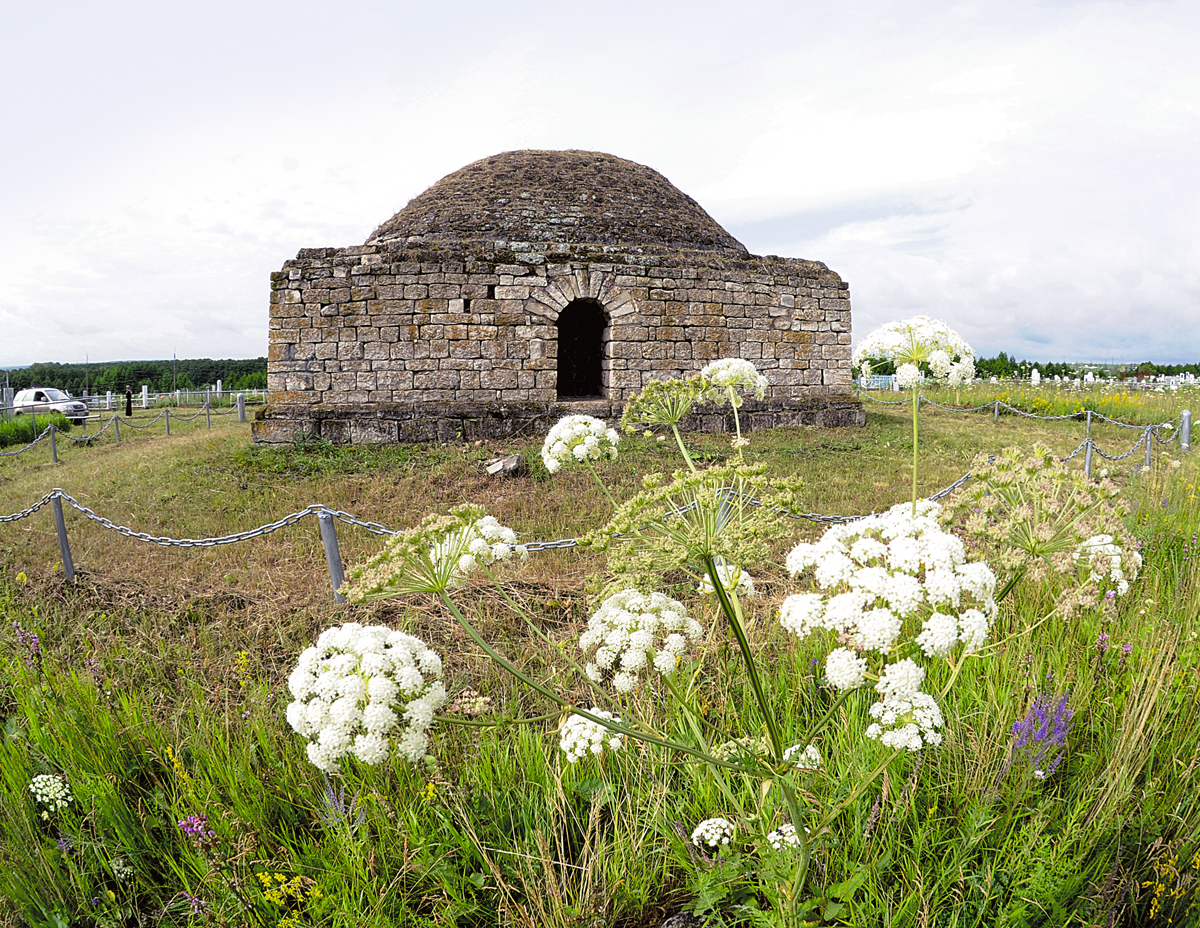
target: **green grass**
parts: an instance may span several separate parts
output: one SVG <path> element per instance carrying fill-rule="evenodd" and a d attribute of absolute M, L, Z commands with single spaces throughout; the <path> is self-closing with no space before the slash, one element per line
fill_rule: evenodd
<path fill-rule="evenodd" d="M 444 656 L 450 693 L 475 688 L 501 717 L 554 715 L 554 706 L 518 686 L 480 653 L 440 605 L 417 598 L 335 607 L 314 520 L 227 548 L 161 548 L 123 538 L 67 510 L 78 583 L 64 582 L 48 512 L 3 527 L 4 627 L 0 632 L 0 925 L 200 924 L 185 893 L 203 899 L 213 920 L 252 925 L 658 925 L 666 915 L 708 897 L 731 919 L 753 924 L 763 897 L 754 855 L 712 868 L 682 840 L 700 818 L 758 808 L 759 785 L 736 780 L 727 794 L 712 770 L 655 749 L 633 747 L 596 762 L 566 765 L 557 746 L 556 719 L 491 727 L 435 726 L 432 765 L 346 766 L 342 782 L 357 811 L 340 819 L 325 807 L 325 782 L 283 720 L 287 673 L 320 629 L 345 621 L 380 622 L 420 635 Z M 1114 618 L 1056 619 L 1045 591 L 1026 583 L 1001 608 L 986 656 L 972 660 L 943 705 L 948 741 L 940 748 L 896 759 L 818 843 L 808 889 L 840 904 L 829 925 L 1132 925 L 1194 922 L 1200 755 L 1200 599 L 1196 590 L 1197 467 L 1190 457 L 1177 469 L 1158 452 L 1151 473 L 1120 476 L 1147 564 Z M 57 484 L 114 522 L 160 535 L 202 537 L 250 528 L 317 501 L 396 528 L 463 501 L 480 502 L 529 541 L 575 536 L 604 524 L 611 510 L 586 470 L 547 475 L 534 442 L 351 449 L 310 442 L 287 448 L 255 447 L 231 416 L 161 432 L 61 449 L 59 466 L 24 455 L 0 465 L 0 511 L 18 511 Z M 480 581 L 454 595 L 495 648 L 586 707 L 593 698 L 583 680 L 560 662 L 595 606 L 604 556 L 580 549 L 537 554 L 504 581 L 544 640 Z M 752 434 L 748 456 L 778 475 L 805 479 L 804 508 L 823 513 L 868 513 L 907 498 L 911 449 L 907 408 L 868 406 L 868 426 L 858 430 L 795 429 Z M 779 565 L 786 547 L 821 530 L 798 521 L 767 547 L 752 572 L 764 595 L 751 605 L 753 650 L 769 674 L 771 707 L 796 741 L 831 700 L 814 666 L 830 642 L 787 637 L 773 616 L 782 596 L 797 589 Z M 976 453 L 1041 440 L 1063 455 L 1082 439 L 1082 424 L 923 410 L 921 492 L 937 490 L 965 473 Z M 734 644 L 693 587 L 675 589 L 711 630 L 696 682 L 709 725 L 724 738 L 762 734 Z M 1009 761 L 1009 731 L 1039 690 L 1069 691 L 1076 718 L 1064 765 L 1043 784 Z M 826 765 L 799 785 L 818 808 L 837 804 L 882 756 L 863 745 L 869 693 L 851 696 L 819 743 Z M 635 493 L 640 475 L 679 467 L 671 442 L 633 438 L 603 475 L 620 499 Z M 38 773 L 64 774 L 77 799 L 66 812 L 41 820 L 27 787 Z M 621 710 L 669 728 L 679 723 L 663 695 L 643 693 Z M 511 450 L 526 454 L 528 476 L 489 481 L 481 463 Z M 379 549 L 379 537 L 338 526 L 348 565 Z M 216 835 L 212 847 L 195 847 L 174 822 L 203 813 Z M 706 462 L 730 459 L 729 436 L 688 436 Z M 12 623 L 40 636 L 40 659 L 17 639 Z M 291 890 L 264 894 L 261 875 Z"/>
<path fill-rule="evenodd" d="M 71 432 L 71 423 L 60 414 L 53 414 L 33 416 L 21 415 L 0 422 L 0 449 L 17 445 L 26 445 L 34 441 L 42 431 L 52 424 L 61 432 Z"/>

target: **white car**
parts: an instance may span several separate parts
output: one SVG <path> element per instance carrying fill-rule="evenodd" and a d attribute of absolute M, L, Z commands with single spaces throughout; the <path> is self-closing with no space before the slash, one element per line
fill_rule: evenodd
<path fill-rule="evenodd" d="M 87 405 L 63 392 L 53 388 L 30 388 L 18 392 L 13 399 L 13 415 L 27 414 L 40 415 L 56 412 L 60 413 L 76 425 L 83 425 L 89 413 Z"/>

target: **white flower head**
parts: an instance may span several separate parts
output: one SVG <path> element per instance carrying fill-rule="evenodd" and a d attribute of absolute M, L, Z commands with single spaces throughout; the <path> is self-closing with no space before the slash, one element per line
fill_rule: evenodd
<path fill-rule="evenodd" d="M 568 763 L 572 763 L 589 756 L 601 756 L 606 747 L 612 750 L 620 750 L 624 743 L 624 735 L 614 732 L 602 725 L 580 715 L 571 714 L 560 729 L 560 747 L 567 756 Z M 588 712 L 599 718 L 619 723 L 621 719 L 606 711 L 593 706 Z"/>
<path fill-rule="evenodd" d="M 741 406 L 741 401 L 735 392 L 751 393 L 759 399 L 763 398 L 769 385 L 767 378 L 759 373 L 753 363 L 744 359 L 726 358 L 711 363 L 701 370 L 702 396 L 708 401 L 719 404 L 732 401 L 734 405 Z"/>
<path fill-rule="evenodd" d="M 29 785 L 29 789 L 37 803 L 44 807 L 41 813 L 42 819 L 48 819 L 51 813 L 62 812 L 75 800 L 69 784 L 65 778 L 57 774 L 41 774 L 32 778 Z"/>
<path fill-rule="evenodd" d="M 800 844 L 800 839 L 795 827 L 792 823 L 783 823 L 779 828 L 768 833 L 767 841 L 774 850 L 780 851 L 798 848 Z"/>
<path fill-rule="evenodd" d="M 584 415 L 568 415 L 557 422 L 550 430 L 544 442 L 541 454 L 544 465 L 551 474 L 555 473 L 566 463 L 616 459 L 619 434 L 599 419 Z"/>
<path fill-rule="evenodd" d="M 922 315 L 907 319 L 894 321 L 872 331 L 856 348 L 852 357 L 852 366 L 861 368 L 864 363 L 875 358 L 893 360 L 897 366 L 897 378 L 902 388 L 916 385 L 920 375 L 917 365 L 923 362 L 928 364 L 935 377 L 955 384 L 974 378 L 974 352 L 970 345 L 956 332 L 940 321 Z"/>
<path fill-rule="evenodd" d="M 869 710 L 870 716 L 875 720 L 866 731 L 868 737 L 879 741 L 890 748 L 916 751 L 927 745 L 935 746 L 941 744 L 943 721 L 941 713 L 933 697 L 918 690 L 905 697 L 889 696 L 873 704 Z"/>
<path fill-rule="evenodd" d="M 840 691 L 850 690 L 862 685 L 865 679 L 867 664 L 866 660 L 858 656 L 847 648 L 842 647 L 832 650 L 826 660 L 826 678 L 830 684 Z"/>
<path fill-rule="evenodd" d="M 717 850 L 721 847 L 729 844 L 735 833 L 735 825 L 726 819 L 717 817 L 703 820 L 694 829 L 691 836 L 692 843 L 698 847 L 703 847 L 713 850 Z"/>
<path fill-rule="evenodd" d="M 315 647 L 306 649 L 288 681 L 294 700 L 285 709 L 289 727 L 308 740 L 308 759 L 327 773 L 335 771 L 341 759 L 352 754 L 364 763 L 377 764 L 386 760 L 394 747 L 396 754 L 416 763 L 424 756 L 435 711 L 446 703 L 440 660 L 419 638 L 380 626 L 364 627 L 354 622 L 322 632 Z"/>
<path fill-rule="evenodd" d="M 784 762 L 792 762 L 797 769 L 814 770 L 821 768 L 822 762 L 820 753 L 816 745 L 810 744 L 803 747 L 799 744 L 788 747 L 784 752 L 783 757 Z"/>
<path fill-rule="evenodd" d="M 609 682 L 618 693 L 632 692 L 640 683 L 640 675 L 651 671 L 665 675 L 673 674 L 689 650 L 703 635 L 703 628 L 688 615 L 683 604 L 658 592 L 646 594 L 628 588 L 608 597 L 589 620 L 588 626 L 580 636 L 579 645 L 586 658 L 589 677 L 598 683 Z"/>
<path fill-rule="evenodd" d="M 925 670 L 909 657 L 885 667 L 875 687 L 876 691 L 885 698 L 907 699 L 919 691 L 925 676 Z"/>
<path fill-rule="evenodd" d="M 902 390 L 911 388 L 920 384 L 924 378 L 923 375 L 917 365 L 910 363 L 904 363 L 897 367 L 895 378 L 898 386 Z"/>

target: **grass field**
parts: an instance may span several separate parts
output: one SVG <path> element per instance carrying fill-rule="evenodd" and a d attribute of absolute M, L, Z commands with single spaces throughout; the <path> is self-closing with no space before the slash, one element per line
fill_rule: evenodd
<path fill-rule="evenodd" d="M 315 517 L 249 541 L 218 547 L 164 547 L 124 538 L 68 509 L 66 522 L 78 581 L 65 583 L 49 510 L 0 528 L 6 625 L 0 633 L 0 874 L 0 924 L 63 925 L 658 925 L 668 913 L 697 908 L 734 924 L 777 924 L 776 859 L 752 843 L 759 821 L 782 815 L 756 781 L 645 743 L 569 765 L 558 748 L 559 707 L 505 675 L 436 598 L 411 596 L 362 605 L 335 606 Z M 894 758 L 864 735 L 870 698 L 848 698 L 819 738 L 823 767 L 794 777 L 809 810 L 844 808 L 815 843 L 804 893 L 814 922 L 853 925 L 1179 925 L 1197 922 L 1200 621 L 1194 567 L 1197 467 L 1173 445 L 1142 473 L 1142 451 L 1111 470 L 1133 507 L 1125 522 L 1141 545 L 1143 572 L 1114 608 L 1061 617 L 1047 585 L 1025 578 L 999 608 L 985 652 L 969 660 L 943 702 L 945 744 Z M 605 525 L 613 508 L 586 469 L 547 474 L 536 442 L 342 449 L 314 441 L 281 448 L 256 447 L 232 416 L 172 425 L 172 435 L 122 432 L 124 443 L 59 447 L 60 465 L 35 451 L 0 463 L 0 513 L 19 512 L 56 486 L 112 522 L 155 535 L 197 539 L 251 529 L 317 502 L 399 530 L 464 501 L 479 503 L 527 542 L 577 537 Z M 452 700 L 471 690 L 490 701 L 480 714 L 444 711 L 424 762 L 373 767 L 347 760 L 330 788 L 284 720 L 287 674 L 321 630 L 351 620 L 415 633 L 441 654 Z M 611 569 L 604 552 L 579 548 L 540 553 L 503 573 L 500 589 L 475 578 L 453 596 L 490 645 L 585 709 L 600 698 L 567 660 Z M 756 432 L 745 454 L 776 479 L 800 477 L 805 511 L 844 515 L 879 511 L 908 498 L 912 446 L 907 407 L 870 405 L 865 429 Z M 801 739 L 832 702 L 818 665 L 831 642 L 787 636 L 775 617 L 783 597 L 805 587 L 782 568 L 787 548 L 824 530 L 813 522 L 777 520 L 749 568 L 760 596 L 744 600 L 751 647 L 770 681 L 769 705 L 791 740 Z M 1083 423 L 922 410 L 920 492 L 933 493 L 967 473 L 978 453 L 1041 442 L 1063 456 L 1083 440 Z M 752 697 L 732 638 L 695 584 L 673 576 L 670 589 L 707 628 L 687 704 L 701 707 L 706 741 L 762 738 L 764 720 Z M 1067 697 L 1073 717 L 1061 765 L 1044 781 L 1033 776 L 1010 731 L 1040 696 Z M 600 474 L 619 502 L 633 495 L 645 473 L 672 474 L 681 464 L 671 439 L 632 437 Z M 694 735 L 668 691 L 647 688 L 606 705 L 684 741 Z M 738 821 L 738 838 L 714 855 L 686 840 L 697 822 L 720 814 Z M 1189 397 L 1159 395 L 1122 408 L 1143 425 L 1172 418 Z M 357 565 L 381 548 L 380 536 L 339 524 L 342 559 Z M 68 781 L 73 801 L 57 811 L 35 801 L 29 783 L 41 774 Z M 728 435 L 687 437 L 703 464 L 733 463 Z M 525 477 L 488 479 L 482 462 L 517 450 L 531 463 Z M 1091 436 L 1109 453 L 1123 453 L 1139 435 L 1097 422 Z"/>

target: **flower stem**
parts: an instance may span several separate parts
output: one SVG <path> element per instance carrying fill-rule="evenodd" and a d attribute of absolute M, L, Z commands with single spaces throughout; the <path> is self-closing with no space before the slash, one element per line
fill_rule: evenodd
<path fill-rule="evenodd" d="M 917 485 L 918 463 L 918 421 L 919 399 L 918 389 L 915 385 L 912 389 L 912 410 L 913 444 L 912 485 L 912 513 L 914 520 L 917 515 Z"/>
<path fill-rule="evenodd" d="M 720 579 L 714 557 L 710 555 L 704 555 L 703 562 L 722 610 L 728 621 L 738 643 L 756 699 L 767 726 L 770 739 L 773 758 L 777 764 L 782 761 L 783 749 L 782 741 L 778 725 L 770 708 L 738 609 L 725 589 Z"/>
<path fill-rule="evenodd" d="M 693 474 L 697 473 L 697 469 L 680 436 L 676 423 L 672 422 L 670 426 L 675 439 L 688 467 Z"/>
<path fill-rule="evenodd" d="M 741 435 L 737 400 L 733 386 L 727 388 L 735 422 L 735 427 L 739 460 L 743 459 Z"/>
<path fill-rule="evenodd" d="M 601 479 L 589 460 L 585 459 L 584 463 L 600 485 L 603 492 L 615 509 L 618 508 L 615 500 L 604 483 Z"/>

